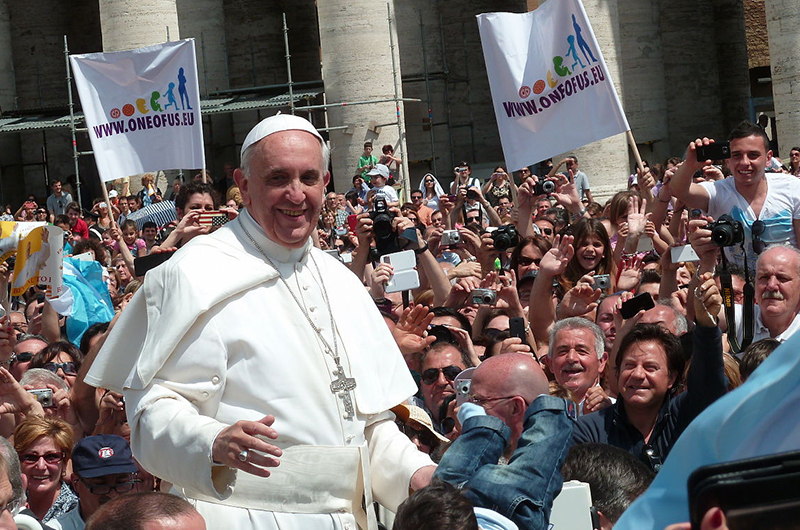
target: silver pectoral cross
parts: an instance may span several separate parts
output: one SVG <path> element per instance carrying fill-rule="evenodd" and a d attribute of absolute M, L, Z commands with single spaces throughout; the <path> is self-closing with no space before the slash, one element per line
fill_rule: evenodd
<path fill-rule="evenodd" d="M 345 376 L 343 367 L 337 362 L 337 368 L 332 374 L 337 378 L 330 385 L 331 392 L 335 394 L 341 399 L 342 399 L 345 410 L 344 418 L 350 420 L 354 418 L 355 410 L 350 392 L 356 388 L 356 382 L 354 378 L 349 378 Z"/>

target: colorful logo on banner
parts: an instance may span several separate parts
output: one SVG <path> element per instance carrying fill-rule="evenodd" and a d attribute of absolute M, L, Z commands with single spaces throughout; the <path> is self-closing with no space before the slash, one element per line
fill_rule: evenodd
<path fill-rule="evenodd" d="M 537 114 L 557 104 L 567 98 L 589 87 L 606 81 L 606 76 L 592 48 L 583 36 L 583 29 L 577 20 L 575 14 L 571 14 L 571 27 L 564 28 L 568 36 L 564 39 L 565 53 L 552 58 L 553 69 L 542 72 L 543 78 L 538 79 L 531 85 L 522 85 L 518 92 L 521 101 L 503 101 L 503 106 L 508 117 Z M 548 88 L 552 90 L 545 93 Z"/>
<path fill-rule="evenodd" d="M 63 230 L 55 226 L 47 225 L 33 229 L 25 236 L 20 238 L 17 248 L 13 282 L 11 292 L 12 296 L 20 296 L 29 288 L 35 285 L 45 285 L 47 298 L 59 297 L 63 293 L 62 270 L 63 242 Z"/>
<path fill-rule="evenodd" d="M 127 102 L 118 107 L 113 107 L 107 114 L 112 121 L 96 125 L 92 128 L 98 138 L 135 131 L 164 127 L 193 126 L 195 122 L 194 113 L 177 111 L 192 111 L 189 93 L 187 89 L 187 79 L 184 73 L 184 68 L 180 67 L 177 72 L 174 81 L 170 81 L 162 90 L 155 90 L 131 102 Z M 120 120 L 121 115 L 129 119 Z M 176 97 L 176 89 L 180 102 Z"/>

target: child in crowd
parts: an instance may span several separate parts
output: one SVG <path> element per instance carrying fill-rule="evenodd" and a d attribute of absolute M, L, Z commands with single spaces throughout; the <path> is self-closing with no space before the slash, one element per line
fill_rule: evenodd
<path fill-rule="evenodd" d="M 139 232 L 135 222 L 131 220 L 127 220 L 121 225 L 122 239 L 123 241 L 130 251 L 134 258 L 147 255 L 147 246 L 145 241 L 139 237 Z M 114 247 L 115 252 L 119 252 L 119 244 L 115 240 Z"/>
<path fill-rule="evenodd" d="M 364 153 L 359 159 L 357 171 L 359 171 L 365 182 L 370 183 L 370 177 L 368 174 L 378 163 L 378 158 L 372 154 L 373 147 L 372 142 L 368 141 L 364 143 Z"/>

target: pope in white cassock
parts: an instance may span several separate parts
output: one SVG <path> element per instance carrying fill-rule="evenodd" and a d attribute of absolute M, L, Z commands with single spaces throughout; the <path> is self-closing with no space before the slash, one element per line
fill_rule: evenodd
<path fill-rule="evenodd" d="M 164 264 L 148 273 L 143 287 L 131 301 L 111 333 L 85 380 L 90 384 L 121 391 L 125 397 L 134 455 L 148 471 L 174 484 L 173 492 L 194 500 L 209 528 L 264 529 L 376 529 L 373 499 L 394 511 L 412 490 L 428 484 L 434 464 L 397 430 L 390 409 L 417 390 L 391 335 L 359 279 L 335 259 L 311 245 L 310 233 L 315 229 L 329 178 L 327 147 L 309 121 L 287 114 L 265 119 L 252 130 L 243 143 L 241 168 L 233 174 L 247 208 L 237 219 L 212 234 L 194 239 Z"/>

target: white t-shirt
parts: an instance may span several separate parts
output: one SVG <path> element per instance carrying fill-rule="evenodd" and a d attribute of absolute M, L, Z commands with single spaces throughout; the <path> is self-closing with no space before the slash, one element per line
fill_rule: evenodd
<path fill-rule="evenodd" d="M 792 221 L 800 218 L 800 179 L 791 175 L 779 174 L 765 174 L 768 185 L 767 195 L 759 216 L 755 215 L 747 200 L 739 194 L 735 187 L 735 182 L 733 177 L 713 182 L 705 182 L 700 184 L 709 193 L 709 203 L 708 214 L 716 219 L 723 214 L 729 214 L 733 219 L 741 222 L 744 227 L 748 266 L 751 271 L 755 270 L 757 256 L 753 250 L 751 227 L 755 220 L 760 219 L 766 224 L 766 229 L 761 238 L 767 245 L 778 243 L 788 243 L 797 247 L 797 242 L 794 231 Z M 724 248 L 729 262 L 744 267 L 744 256 L 740 244 Z"/>
<path fill-rule="evenodd" d="M 383 196 L 388 203 L 395 203 L 400 201 L 395 190 L 390 186 L 386 185 L 382 187 L 377 187 L 373 188 L 375 191 L 375 196 Z"/>

